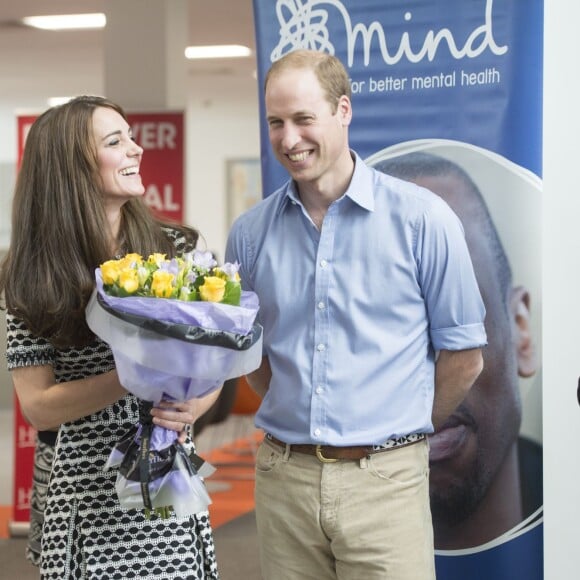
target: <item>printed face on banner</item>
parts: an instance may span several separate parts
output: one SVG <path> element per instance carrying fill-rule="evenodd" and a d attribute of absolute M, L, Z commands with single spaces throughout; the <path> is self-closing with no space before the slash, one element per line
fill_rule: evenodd
<path fill-rule="evenodd" d="M 530 393 L 538 394 L 541 388 L 538 373 L 541 308 L 541 284 L 539 262 L 529 260 L 530 255 L 537 256 L 540 250 L 535 232 L 539 222 L 541 182 L 523 169 L 492 153 L 465 143 L 433 139 L 412 141 L 381 150 L 367 160 L 370 165 L 383 172 L 415 183 L 432 191 L 444 199 L 460 218 L 486 310 L 485 322 L 488 344 L 483 350 L 484 369 L 463 401 L 448 420 L 430 439 L 430 490 L 436 548 L 444 550 L 469 548 L 482 545 L 499 537 L 541 508 L 541 425 L 530 432 L 528 427 L 522 430 L 522 407 L 534 416 L 541 412 Z M 517 233 L 513 233 L 513 215 L 518 215 Z"/>
<path fill-rule="evenodd" d="M 453 175 L 440 176 L 423 176 L 411 180 L 431 190 L 444 199 L 460 218 L 464 226 L 470 254 L 486 309 L 486 329 L 488 344 L 483 350 L 484 368 L 466 397 L 438 432 L 430 438 L 430 486 L 433 516 L 438 530 L 438 547 L 445 547 L 445 538 L 440 536 L 443 525 L 458 525 L 481 511 L 491 490 L 497 488 L 497 481 L 505 481 L 514 463 L 505 459 L 514 455 L 521 422 L 521 403 L 519 387 L 519 373 L 529 376 L 535 373 L 534 355 L 529 326 L 529 297 L 524 289 L 515 289 L 502 283 L 509 275 L 500 269 L 509 267 L 505 261 L 498 259 L 497 253 L 501 251 L 489 236 L 489 226 L 480 202 L 461 179 Z M 491 526 L 486 538 L 485 525 L 480 520 L 477 543 L 493 539 L 495 535 L 495 526 Z M 515 501 L 519 486 L 503 486 L 503 494 L 512 494 Z M 520 508 L 513 507 L 514 525 L 520 522 L 523 516 Z"/>

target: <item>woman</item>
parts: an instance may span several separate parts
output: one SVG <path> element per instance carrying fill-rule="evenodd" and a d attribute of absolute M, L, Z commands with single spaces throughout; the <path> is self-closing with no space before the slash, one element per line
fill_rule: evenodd
<path fill-rule="evenodd" d="M 44 513 L 40 566 L 42 579 L 95 578 L 218 578 L 211 528 L 207 512 L 188 518 L 146 516 L 139 510 L 121 511 L 115 492 L 116 470 L 104 471 L 105 462 L 114 444 L 139 420 L 140 402 L 120 385 L 109 346 L 91 333 L 85 321 L 85 308 L 93 289 L 95 267 L 107 260 L 132 251 L 146 256 L 157 251 L 171 256 L 194 248 L 198 236 L 194 230 L 164 226 L 153 219 L 143 201 L 144 189 L 139 172 L 143 150 L 134 142 L 123 109 L 105 98 L 84 96 L 44 112 L 30 128 L 14 195 L 11 245 L 0 271 L 0 292 L 4 291 L 7 312 L 8 364 L 23 413 L 39 432 L 59 429 Z M 149 410 L 155 424 L 180 432 L 180 441 L 192 445 L 184 428 L 211 406 L 220 391 L 216 391 L 204 399 L 171 404 Z"/>

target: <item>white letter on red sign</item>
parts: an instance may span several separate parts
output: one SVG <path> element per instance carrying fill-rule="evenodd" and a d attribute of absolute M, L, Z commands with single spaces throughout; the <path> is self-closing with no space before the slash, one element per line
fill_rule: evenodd
<path fill-rule="evenodd" d="M 180 209 L 180 204 L 173 202 L 173 189 L 171 184 L 165 184 L 163 188 L 163 197 L 161 197 L 160 191 L 156 185 L 149 185 L 146 190 L 144 198 L 147 205 L 151 208 L 158 211 L 176 211 Z"/>

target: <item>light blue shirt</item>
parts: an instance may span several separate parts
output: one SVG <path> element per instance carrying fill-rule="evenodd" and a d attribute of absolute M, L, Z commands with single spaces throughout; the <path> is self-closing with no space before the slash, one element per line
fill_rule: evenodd
<path fill-rule="evenodd" d="M 346 193 L 329 207 L 319 232 L 303 207 L 292 180 L 241 216 L 233 226 L 227 243 L 226 260 L 240 262 L 243 288 L 257 292 L 260 300 L 259 320 L 264 328 L 264 355 L 269 357 L 273 377 L 256 417 L 256 425 L 287 443 L 327 444 L 340 446 L 379 444 L 392 437 L 433 432 L 431 418 L 434 390 L 435 350 L 460 350 L 485 346 L 484 309 L 460 221 L 445 202 L 430 191 L 370 169 L 356 154 L 354 174 Z"/>

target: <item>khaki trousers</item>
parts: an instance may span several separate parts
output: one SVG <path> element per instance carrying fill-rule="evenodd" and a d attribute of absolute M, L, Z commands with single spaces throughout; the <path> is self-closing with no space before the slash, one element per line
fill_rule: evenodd
<path fill-rule="evenodd" d="M 258 451 L 256 465 L 256 513 L 263 580 L 431 580 L 435 579 L 433 536 L 428 489 L 428 440 L 385 451 L 357 461 L 341 461 L 334 463 L 322 463 L 314 456 L 293 452 L 265 439 Z"/>

